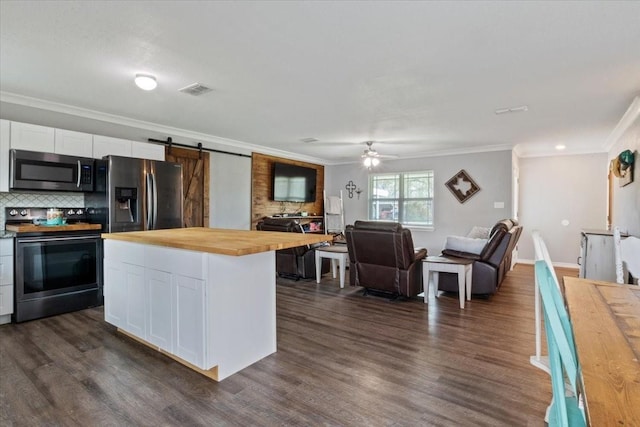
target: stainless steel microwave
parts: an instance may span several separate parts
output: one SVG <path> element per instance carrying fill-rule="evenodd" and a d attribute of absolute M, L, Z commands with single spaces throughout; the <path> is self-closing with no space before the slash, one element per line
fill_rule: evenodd
<path fill-rule="evenodd" d="M 94 190 L 94 159 L 62 155 L 51 153 L 45 153 L 11 149 L 10 154 L 10 190 L 46 190 L 76 192 L 90 192 Z"/>

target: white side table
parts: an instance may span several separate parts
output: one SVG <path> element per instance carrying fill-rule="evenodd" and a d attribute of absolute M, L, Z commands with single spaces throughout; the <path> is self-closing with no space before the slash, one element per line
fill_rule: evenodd
<path fill-rule="evenodd" d="M 336 278 L 336 271 L 337 265 L 339 262 L 340 276 L 340 288 L 344 288 L 345 274 L 346 265 L 348 257 L 348 250 L 346 245 L 334 245 L 330 246 L 322 247 L 315 249 L 316 283 L 320 283 L 321 273 L 321 262 L 322 258 L 327 258 L 331 259 L 332 270 L 333 278 Z"/>
<path fill-rule="evenodd" d="M 429 256 L 423 259 L 423 281 L 426 285 L 424 296 L 424 302 L 428 303 L 429 284 L 431 276 L 433 277 L 434 287 L 434 296 L 437 297 L 439 272 L 457 273 L 458 277 L 459 293 L 460 308 L 464 310 L 465 300 L 465 289 L 467 300 L 471 300 L 472 270 L 473 260 L 458 258 L 453 258 L 437 256 Z"/>

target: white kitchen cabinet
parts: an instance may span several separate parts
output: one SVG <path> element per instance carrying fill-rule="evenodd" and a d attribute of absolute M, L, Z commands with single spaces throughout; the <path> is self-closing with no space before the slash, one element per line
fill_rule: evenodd
<path fill-rule="evenodd" d="M 127 264 L 113 260 L 105 256 L 104 267 L 104 278 L 105 282 L 112 282 L 124 284 L 122 286 L 112 287 L 104 287 L 104 306 L 105 320 L 110 323 L 119 328 L 124 328 L 127 309 L 126 286 L 126 274 Z"/>
<path fill-rule="evenodd" d="M 148 323 L 147 340 L 162 349 L 173 352 L 173 345 L 172 286 L 172 277 L 170 273 L 150 269 L 145 271 L 145 275 L 147 299 L 147 317 Z"/>
<path fill-rule="evenodd" d="M 100 159 L 105 156 L 110 155 L 114 155 L 128 157 L 132 157 L 132 141 L 128 140 L 104 136 L 98 135 L 93 135 L 93 152 L 92 157 L 95 158 Z"/>
<path fill-rule="evenodd" d="M 203 255 L 195 252 L 152 246 L 129 244 L 112 240 L 104 240 L 105 268 L 105 283 L 110 283 L 105 288 L 105 320 L 110 323 L 132 334 L 197 366 L 204 366 L 205 356 L 205 289 Z"/>
<path fill-rule="evenodd" d="M 166 160 L 165 159 L 165 150 L 164 145 L 149 143 L 142 142 L 132 141 L 132 152 L 131 157 L 162 161 Z"/>
<path fill-rule="evenodd" d="M 18 122 L 12 122 L 10 129 L 10 146 L 12 149 L 16 149 L 32 151 L 54 153 L 54 128 Z"/>
<path fill-rule="evenodd" d="M 204 281 L 179 275 L 174 275 L 174 292 L 173 301 L 175 332 L 174 339 L 175 347 L 174 351 L 177 356 L 192 363 L 197 366 L 203 366 L 204 362 L 204 346 L 206 341 L 205 336 L 204 306 L 205 302 L 204 285 Z"/>
<path fill-rule="evenodd" d="M 0 324 L 8 323 L 11 321 L 10 316 L 13 312 L 14 294 L 14 270 L 13 239 L 0 239 Z"/>
<path fill-rule="evenodd" d="M 54 136 L 54 152 L 59 154 L 91 158 L 93 151 L 93 135 L 84 133 L 60 129 L 55 129 Z"/>
<path fill-rule="evenodd" d="M 10 139 L 10 126 L 11 122 L 7 120 L 0 120 L 0 192 L 9 192 L 9 161 Z"/>
<path fill-rule="evenodd" d="M 145 287 L 145 271 L 143 267 L 129 264 L 125 264 L 125 280 L 127 307 L 126 312 L 125 330 L 132 333 L 137 336 L 142 336 L 146 337 L 146 322 L 145 307 L 147 297 Z"/>

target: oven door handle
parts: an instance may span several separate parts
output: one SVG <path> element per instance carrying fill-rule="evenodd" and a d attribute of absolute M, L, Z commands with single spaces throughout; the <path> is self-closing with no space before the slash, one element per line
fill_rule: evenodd
<path fill-rule="evenodd" d="M 34 243 L 59 241 L 80 240 L 85 240 L 98 239 L 101 237 L 98 235 L 92 235 L 90 236 L 81 236 L 59 237 L 43 238 L 39 237 L 29 238 L 17 238 L 17 243 Z"/>

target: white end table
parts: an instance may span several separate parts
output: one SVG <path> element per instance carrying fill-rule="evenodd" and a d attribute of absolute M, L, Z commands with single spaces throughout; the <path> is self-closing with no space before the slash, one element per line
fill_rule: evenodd
<path fill-rule="evenodd" d="M 465 289 L 467 300 L 471 300 L 472 270 L 473 260 L 458 258 L 453 258 L 437 256 L 429 256 L 423 259 L 423 281 L 426 285 L 424 296 L 424 302 L 428 304 L 428 298 L 430 278 L 433 277 L 434 287 L 434 297 L 437 297 L 439 272 L 457 273 L 458 277 L 459 293 L 460 308 L 464 310 L 465 300 Z"/>
<path fill-rule="evenodd" d="M 334 245 L 330 246 L 322 247 L 315 249 L 316 283 L 320 283 L 321 273 L 321 262 L 322 258 L 327 258 L 331 259 L 332 270 L 333 278 L 336 279 L 336 271 L 337 265 L 339 262 L 340 276 L 340 288 L 344 288 L 345 274 L 346 265 L 348 257 L 348 250 L 346 245 Z"/>

